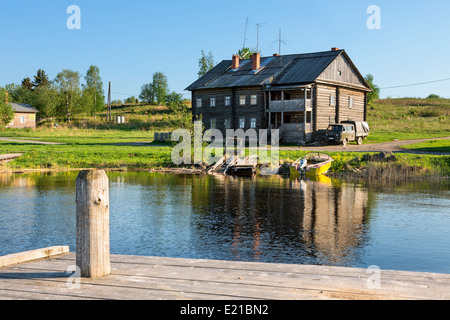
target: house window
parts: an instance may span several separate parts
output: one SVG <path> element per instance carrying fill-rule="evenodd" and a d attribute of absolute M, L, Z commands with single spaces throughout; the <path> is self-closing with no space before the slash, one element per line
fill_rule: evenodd
<path fill-rule="evenodd" d="M 243 128 L 241 129 L 245 128 L 245 118 L 239 118 L 239 128 Z"/>
<path fill-rule="evenodd" d="M 197 108 L 201 108 L 202 106 L 202 99 L 200 98 L 198 99 L 197 100 Z"/>
<path fill-rule="evenodd" d="M 255 129 L 256 127 L 256 118 L 251 118 L 250 121 L 250 128 Z"/>
<path fill-rule="evenodd" d="M 210 107 L 215 107 L 216 105 L 216 98 L 215 97 L 211 97 L 210 100 Z"/>
<path fill-rule="evenodd" d="M 216 129 L 216 120 L 215 118 L 211 118 L 210 121 L 210 129 Z"/>
<path fill-rule="evenodd" d="M 20 124 L 25 124 L 25 120 L 26 122 L 25 117 L 25 116 L 20 116 Z"/>
<path fill-rule="evenodd" d="M 352 108 L 354 104 L 354 98 L 353 97 L 349 97 L 349 108 Z"/>
<path fill-rule="evenodd" d="M 336 106 L 336 96 L 330 95 L 330 106 Z"/>
<path fill-rule="evenodd" d="M 245 105 L 246 103 L 246 96 L 245 95 L 241 95 L 240 98 L 240 105 Z"/>
<path fill-rule="evenodd" d="M 251 103 L 249 104 L 253 105 L 256 105 L 257 103 L 257 95 L 251 95 Z"/>
<path fill-rule="evenodd" d="M 338 76 L 342 76 L 342 71 L 338 70 L 337 72 Z"/>
<path fill-rule="evenodd" d="M 231 129 L 231 120 L 230 118 L 226 118 L 224 121 L 224 125 L 225 129 Z"/>
<path fill-rule="evenodd" d="M 231 97 L 230 96 L 226 96 L 225 99 L 225 106 L 230 106 L 231 104 Z"/>

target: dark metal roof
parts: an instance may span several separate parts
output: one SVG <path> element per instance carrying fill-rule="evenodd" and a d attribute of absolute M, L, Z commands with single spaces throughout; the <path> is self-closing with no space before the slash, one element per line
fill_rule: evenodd
<path fill-rule="evenodd" d="M 344 50 L 302 54 L 287 55 L 281 56 L 261 57 L 261 68 L 255 72 L 252 69 L 252 59 L 241 60 L 239 69 L 231 69 L 232 60 L 224 60 L 202 77 L 190 85 L 186 90 L 191 90 L 222 88 L 226 88 L 244 86 L 256 86 L 264 84 L 279 85 L 284 85 L 310 83 L 314 82 L 317 78 L 340 54 L 344 53 L 345 57 L 350 60 Z"/>
<path fill-rule="evenodd" d="M 15 103 L 9 103 L 11 106 L 14 112 L 25 113 L 38 113 L 39 111 L 30 105 L 29 104 Z"/>

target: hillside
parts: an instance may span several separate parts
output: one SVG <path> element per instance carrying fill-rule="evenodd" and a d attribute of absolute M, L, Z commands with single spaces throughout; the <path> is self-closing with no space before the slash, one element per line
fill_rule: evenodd
<path fill-rule="evenodd" d="M 450 136 L 450 99 L 440 99 L 398 98 L 400 99 L 384 99 L 376 101 L 368 106 L 368 119 L 371 129 L 371 134 L 367 142 L 382 142 L 391 141 L 395 139 L 402 140 L 443 137 Z"/>

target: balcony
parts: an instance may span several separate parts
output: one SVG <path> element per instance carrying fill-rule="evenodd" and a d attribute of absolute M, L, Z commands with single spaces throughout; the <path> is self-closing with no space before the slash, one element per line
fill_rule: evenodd
<path fill-rule="evenodd" d="M 269 104 L 269 111 L 272 112 L 286 112 L 305 111 L 305 99 L 299 99 L 297 100 L 286 100 L 270 101 Z M 311 99 L 306 99 L 306 111 L 311 111 Z"/>

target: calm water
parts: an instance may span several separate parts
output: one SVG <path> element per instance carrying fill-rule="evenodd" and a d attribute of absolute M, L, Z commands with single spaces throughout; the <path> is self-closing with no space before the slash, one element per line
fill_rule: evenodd
<path fill-rule="evenodd" d="M 108 173 L 110 181 L 110 213 L 111 253 L 118 254 L 181 257 L 192 258 L 361 267 L 376 265 L 383 269 L 388 269 L 450 273 L 450 183 L 408 183 L 389 186 L 355 184 L 325 178 L 321 181 L 294 181 L 280 177 L 236 178 L 220 176 L 197 176 L 150 173 Z M 70 245 L 71 251 L 75 251 L 75 180 L 78 173 L 0 175 L 0 255 L 57 245 Z"/>

